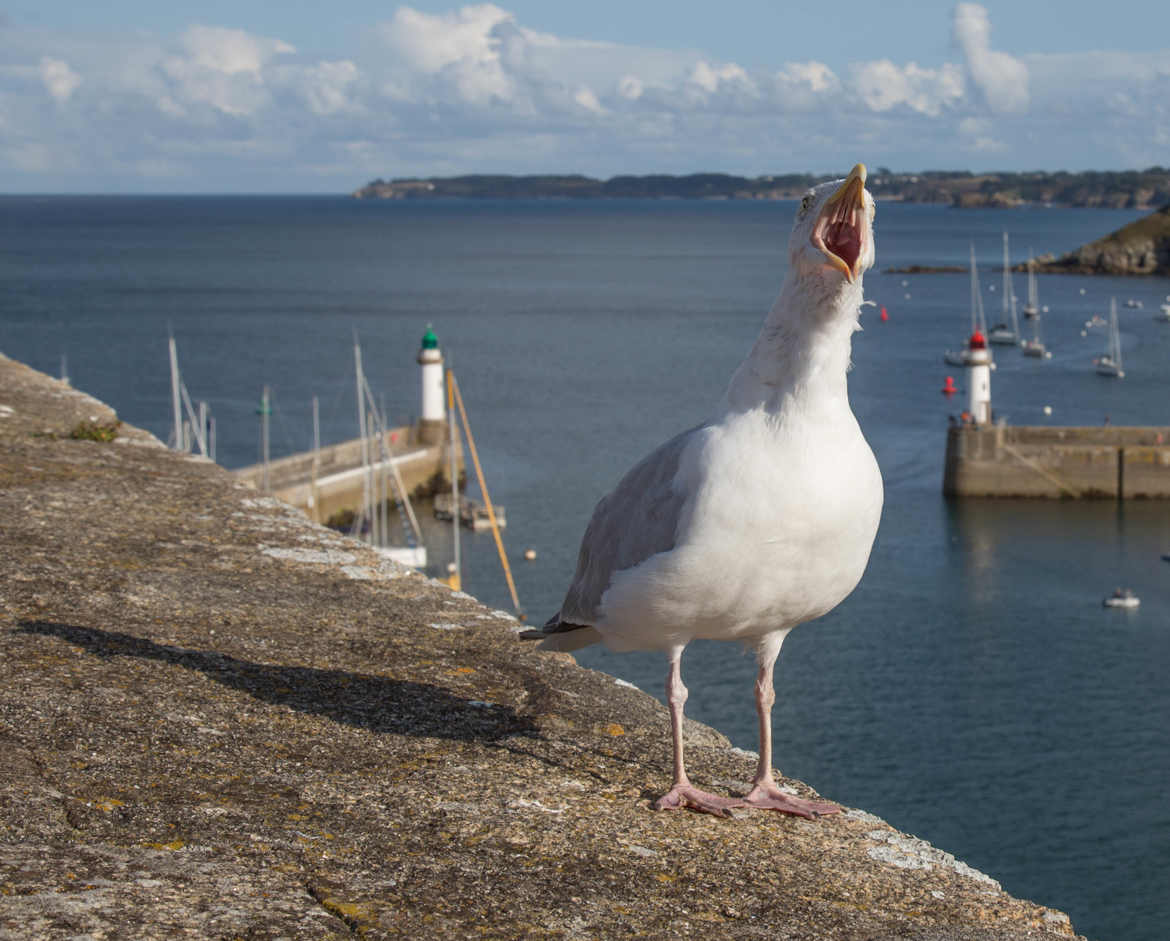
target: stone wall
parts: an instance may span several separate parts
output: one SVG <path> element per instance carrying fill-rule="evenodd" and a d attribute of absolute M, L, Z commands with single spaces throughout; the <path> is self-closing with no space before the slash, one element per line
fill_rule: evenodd
<path fill-rule="evenodd" d="M 382 559 L 366 546 L 315 525 L 290 506 L 260 495 L 208 461 L 169 452 L 144 431 L 121 425 L 112 441 L 85 428 L 115 428 L 110 408 L 0 355 L 0 896 L 0 938 L 268 939 L 491 938 L 935 939 L 1000 941 L 1074 936 L 1066 915 L 1007 895 L 993 879 L 857 808 L 813 822 L 756 811 L 731 819 L 649 809 L 670 782 L 667 712 L 652 696 L 516 640 L 514 618 Z M 755 761 L 708 727 L 689 724 L 689 764 L 695 783 L 724 793 L 743 792 Z M 781 778 L 783 784 L 811 797 L 808 784 Z"/>

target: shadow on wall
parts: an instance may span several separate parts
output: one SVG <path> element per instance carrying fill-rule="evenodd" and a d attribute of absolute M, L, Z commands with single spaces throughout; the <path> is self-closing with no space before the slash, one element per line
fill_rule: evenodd
<path fill-rule="evenodd" d="M 345 671 L 255 663 L 214 652 L 160 644 L 127 634 L 43 621 L 22 621 L 13 633 L 59 638 L 99 658 L 128 657 L 164 662 L 202 673 L 213 681 L 248 694 L 258 700 L 326 718 L 342 724 L 378 733 L 475 741 L 491 741 L 536 729 L 531 722 L 508 707 L 463 699 L 433 685 Z"/>

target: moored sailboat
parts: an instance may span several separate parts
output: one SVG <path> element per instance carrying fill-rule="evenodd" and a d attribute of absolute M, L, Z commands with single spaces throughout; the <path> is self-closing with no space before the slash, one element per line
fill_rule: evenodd
<path fill-rule="evenodd" d="M 1022 312 L 1026 318 L 1032 319 L 1038 317 L 1041 311 L 1038 295 L 1038 287 L 1031 247 L 1029 250 L 1029 258 L 1027 262 L 1028 282 L 1028 297 L 1027 302 L 1022 308 Z"/>
<path fill-rule="evenodd" d="M 1115 298 L 1111 298 L 1110 318 L 1107 336 L 1106 351 L 1096 361 L 1096 370 L 1099 375 L 1118 378 L 1123 378 L 1125 374 L 1122 364 L 1122 360 L 1117 313 L 1117 304 Z"/>
<path fill-rule="evenodd" d="M 984 352 L 987 333 L 984 310 L 978 280 L 978 275 L 973 246 L 973 242 L 970 246 L 970 300 L 971 340 L 978 339 L 978 347 Z M 972 343 L 968 341 L 958 350 L 948 350 L 944 352 L 944 361 L 951 365 L 966 366 L 971 358 Z M 995 369 L 994 362 L 990 362 L 990 368 Z M 986 355 L 990 356 L 990 351 L 986 349 Z"/>
<path fill-rule="evenodd" d="M 1003 234 L 1003 270 L 1001 312 L 1001 321 L 990 328 L 987 339 L 991 344 L 1016 346 L 1020 341 L 1019 327 L 1015 301 L 1012 285 L 1009 261 L 1009 238 L 1006 230 Z"/>

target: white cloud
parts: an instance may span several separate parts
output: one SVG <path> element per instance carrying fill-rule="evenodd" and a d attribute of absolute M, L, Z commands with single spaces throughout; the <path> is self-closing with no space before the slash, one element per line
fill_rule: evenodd
<path fill-rule="evenodd" d="M 600 103 L 595 93 L 587 87 L 581 87 L 575 93 L 573 97 L 575 102 L 588 111 L 598 114 L 602 114 L 606 110 Z"/>
<path fill-rule="evenodd" d="M 643 82 L 633 75 L 625 75 L 618 81 L 617 91 L 620 97 L 631 101 L 636 100 L 641 97 L 645 89 Z"/>
<path fill-rule="evenodd" d="M 819 62 L 811 61 L 803 63 L 790 63 L 784 66 L 776 75 L 777 80 L 787 86 L 797 87 L 802 86 L 806 87 L 813 92 L 826 92 L 836 90 L 840 84 L 839 79 L 827 65 Z"/>
<path fill-rule="evenodd" d="M 706 92 L 715 93 L 726 89 L 747 92 L 754 95 L 757 91 L 756 87 L 744 69 L 732 62 L 721 66 L 713 66 L 701 59 L 695 66 L 690 75 L 690 81 Z"/>
<path fill-rule="evenodd" d="M 887 59 L 855 65 L 852 71 L 852 86 L 854 91 L 869 108 L 875 111 L 884 112 L 903 105 L 916 112 L 936 118 L 943 110 L 960 102 L 964 93 L 964 85 L 960 68 L 951 64 L 945 64 L 939 69 L 923 68 L 912 62 L 900 67 Z"/>
<path fill-rule="evenodd" d="M 67 63 L 59 59 L 43 56 L 39 62 L 40 75 L 45 87 L 49 93 L 56 101 L 61 102 L 67 101 L 81 83 L 81 77 L 71 69 Z"/>
<path fill-rule="evenodd" d="M 563 168 L 592 173 L 724 171 L 749 173 L 851 166 L 858 159 L 905 169 L 972 165 L 985 157 L 996 167 L 1129 166 L 1162 162 L 1170 135 L 1170 53 L 1009 54 L 991 49 L 991 22 L 983 5 L 962 2 L 954 8 L 952 62 L 776 60 L 754 69 L 695 50 L 657 49 L 553 35 L 527 28 L 507 9 L 486 2 L 435 14 L 401 6 L 343 54 L 325 60 L 280 38 L 204 24 L 167 37 L 132 31 L 90 36 L 11 27 L 0 31 L 0 189 L 55 188 L 54 179 L 85 179 L 84 189 L 101 188 L 103 179 L 188 181 L 245 179 L 294 190 L 299 180 L 346 189 L 371 176 L 467 172 L 538 172 Z M 47 96 L 69 107 L 45 108 Z"/>
<path fill-rule="evenodd" d="M 256 113 L 269 103 L 270 97 L 264 81 L 264 70 L 278 56 L 295 52 L 295 48 L 281 40 L 254 36 L 241 30 L 196 26 L 188 29 L 181 38 L 182 53 L 169 56 L 161 65 L 161 70 L 171 85 L 170 91 L 158 97 L 159 109 L 173 114 L 185 112 L 184 103 L 208 105 L 228 116 L 245 117 Z"/>
<path fill-rule="evenodd" d="M 1023 62 L 1005 53 L 992 50 L 989 45 L 991 28 L 987 10 L 979 4 L 963 2 L 956 5 L 953 18 L 953 36 L 964 56 L 967 68 L 975 85 L 980 89 L 990 110 L 997 113 L 1021 113 L 1027 111 L 1029 105 L 1028 70 Z"/>
<path fill-rule="evenodd" d="M 259 75 L 266 64 L 276 55 L 296 52 L 294 47 L 280 40 L 253 36 L 242 30 L 200 26 L 193 26 L 186 31 L 181 41 L 187 53 L 187 61 L 195 68 L 231 75 L 242 73 Z"/>
<path fill-rule="evenodd" d="M 485 105 L 495 99 L 510 101 L 517 90 L 504 66 L 503 55 L 507 52 L 512 63 L 522 57 L 515 36 L 502 29 L 513 22 L 511 14 L 491 4 L 464 7 L 455 13 L 431 15 L 401 6 L 390 22 L 382 25 L 381 32 L 390 51 L 399 57 L 399 63 L 407 71 L 446 79 L 464 101 Z"/>
<path fill-rule="evenodd" d="M 353 62 L 344 60 L 335 62 L 322 62 L 295 70 L 291 78 L 293 84 L 304 98 L 311 112 L 317 115 L 328 115 L 360 108 L 351 95 L 354 84 L 359 80 L 359 70 Z"/>

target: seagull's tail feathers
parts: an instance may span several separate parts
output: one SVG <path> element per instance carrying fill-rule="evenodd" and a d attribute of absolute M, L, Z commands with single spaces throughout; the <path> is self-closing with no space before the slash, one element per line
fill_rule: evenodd
<path fill-rule="evenodd" d="M 542 628 L 522 631 L 518 636 L 523 640 L 541 640 L 540 649 L 567 652 L 579 649 L 601 641 L 601 636 L 595 627 L 561 621 L 559 611 Z"/>

